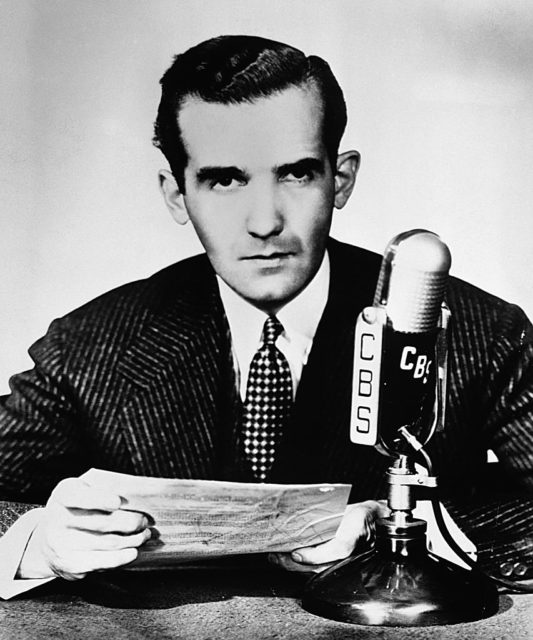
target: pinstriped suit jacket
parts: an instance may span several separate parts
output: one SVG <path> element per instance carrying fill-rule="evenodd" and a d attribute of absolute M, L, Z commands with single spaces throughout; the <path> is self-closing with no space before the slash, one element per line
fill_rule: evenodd
<path fill-rule="evenodd" d="M 92 466 L 137 474 L 169 477 L 252 480 L 239 443 L 240 404 L 234 378 L 229 330 L 212 270 L 205 256 L 198 256 L 169 267 L 146 280 L 131 283 L 106 294 L 51 324 L 48 334 L 29 349 L 36 367 L 11 379 L 12 393 L 0 408 L 0 500 L 43 503 L 59 479 L 80 474 Z M 445 431 L 435 435 L 429 446 L 449 509 L 480 549 L 483 565 L 494 565 L 511 558 L 533 568 L 533 329 L 521 310 L 452 277 L 447 295 L 452 314 L 448 410 Z M 361 308 L 372 303 L 381 257 L 332 240 L 330 244 L 331 280 L 329 299 L 298 389 L 291 428 L 287 430 L 269 480 L 276 482 L 352 482 L 352 501 L 385 496 L 385 470 L 390 462 L 371 448 L 350 444 L 348 434 L 354 325 Z M 505 482 L 502 486 L 487 478 L 485 462 L 488 447 L 498 454 Z M 19 512 L 13 507 L 3 525 Z"/>

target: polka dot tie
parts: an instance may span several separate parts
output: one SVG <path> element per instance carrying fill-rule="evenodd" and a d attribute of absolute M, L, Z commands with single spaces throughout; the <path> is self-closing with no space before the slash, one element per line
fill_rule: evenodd
<path fill-rule="evenodd" d="M 263 329 L 263 342 L 253 358 L 250 366 L 243 417 L 244 446 L 245 452 L 257 480 L 263 483 L 274 461 L 276 448 L 280 440 L 292 406 L 292 378 L 287 360 L 275 345 L 276 338 L 283 332 L 283 327 L 275 316 L 268 316 Z"/>

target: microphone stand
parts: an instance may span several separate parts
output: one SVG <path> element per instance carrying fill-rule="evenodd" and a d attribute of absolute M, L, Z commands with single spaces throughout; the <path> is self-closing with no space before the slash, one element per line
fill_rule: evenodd
<path fill-rule="evenodd" d="M 497 589 L 487 576 L 475 569 L 468 570 L 428 551 L 426 541 L 426 522 L 413 516 L 416 500 L 414 494 L 414 487 L 436 488 L 436 477 L 417 473 L 409 455 L 397 452 L 394 461 L 387 473 L 389 516 L 377 521 L 374 547 L 366 552 L 341 561 L 310 579 L 305 588 L 302 603 L 304 609 L 319 616 L 354 624 L 388 626 L 421 626 L 449 624 L 472 621 L 488 617 L 497 611 L 499 602 Z M 446 390 L 446 358 L 442 335 L 437 344 L 437 360 L 439 364 L 431 432 L 443 427 Z M 423 450 L 423 445 L 403 426 L 397 430 L 414 452 Z"/>
<path fill-rule="evenodd" d="M 436 487 L 436 478 L 416 473 L 408 457 L 401 454 L 388 470 L 389 495 L 388 500 L 390 516 L 377 521 L 375 545 L 371 550 L 340 562 L 312 578 L 306 586 L 302 602 L 303 608 L 312 613 L 331 619 L 355 624 L 393 626 L 421 626 L 449 624 L 472 621 L 488 617 L 498 610 L 498 590 L 485 575 L 474 570 L 467 570 L 426 550 L 426 521 L 412 517 L 412 512 L 416 503 L 411 489 L 416 486 Z"/>

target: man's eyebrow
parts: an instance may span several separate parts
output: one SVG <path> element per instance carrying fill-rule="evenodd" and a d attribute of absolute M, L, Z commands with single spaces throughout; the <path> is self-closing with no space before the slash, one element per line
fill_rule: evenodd
<path fill-rule="evenodd" d="M 242 170 L 235 166 L 206 166 L 199 169 L 196 174 L 196 180 L 200 183 L 213 182 L 222 179 L 232 179 L 243 180 L 248 178 L 247 174 Z"/>
<path fill-rule="evenodd" d="M 311 157 L 303 158 L 295 162 L 281 165 L 275 168 L 275 173 L 279 176 L 285 176 L 292 173 L 315 173 L 321 175 L 323 174 L 325 169 L 323 160 Z"/>

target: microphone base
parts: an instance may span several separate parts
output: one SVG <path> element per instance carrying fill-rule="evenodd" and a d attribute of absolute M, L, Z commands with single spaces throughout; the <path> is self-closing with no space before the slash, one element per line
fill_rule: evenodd
<path fill-rule="evenodd" d="M 378 526 L 376 547 L 358 556 L 343 560 L 310 579 L 305 588 L 302 603 L 303 609 L 322 617 L 353 624 L 381 626 L 422 626 L 451 624 L 474 621 L 488 617 L 497 612 L 499 604 L 498 592 L 494 584 L 482 574 L 468 570 L 428 552 L 425 545 L 425 537 L 390 536 L 386 527 Z"/>

